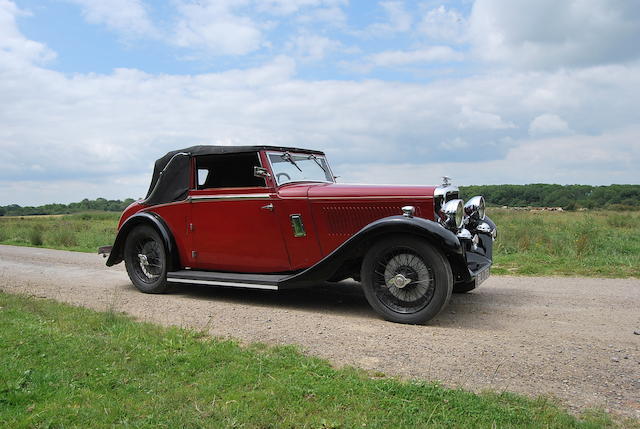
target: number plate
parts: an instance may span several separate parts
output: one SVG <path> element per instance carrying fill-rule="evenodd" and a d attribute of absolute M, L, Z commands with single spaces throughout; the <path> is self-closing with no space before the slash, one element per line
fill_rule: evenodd
<path fill-rule="evenodd" d="M 477 274 L 475 279 L 476 283 L 476 287 L 480 285 L 482 283 L 487 279 L 489 278 L 490 274 L 490 267 L 488 267 L 488 268 L 482 271 Z"/>

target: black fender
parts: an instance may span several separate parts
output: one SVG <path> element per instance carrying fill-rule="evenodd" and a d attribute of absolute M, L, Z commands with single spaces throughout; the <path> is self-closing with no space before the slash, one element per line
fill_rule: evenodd
<path fill-rule="evenodd" d="M 495 223 L 487 216 L 484 216 L 486 217 L 482 220 L 486 223 L 489 224 L 492 229 L 497 229 L 497 227 Z"/>
<path fill-rule="evenodd" d="M 173 234 L 163 219 L 158 214 L 151 212 L 138 212 L 127 219 L 118 232 L 106 265 L 110 267 L 123 261 L 124 255 L 124 247 L 128 233 L 136 226 L 142 224 L 148 224 L 155 228 L 162 237 L 169 264 L 168 269 L 169 271 L 180 268 L 179 257 Z"/>
<path fill-rule="evenodd" d="M 493 260 L 493 244 L 494 238 L 492 238 L 490 234 L 482 233 L 484 234 L 478 234 L 482 242 L 483 247 L 485 250 L 485 255 L 489 260 Z M 497 233 L 497 227 L 495 223 L 486 215 L 483 222 L 489 225 L 491 229 Z"/>
<path fill-rule="evenodd" d="M 374 242 L 386 235 L 408 234 L 421 237 L 434 246 L 442 251 L 449 261 L 453 272 L 455 282 L 467 281 L 471 278 L 466 262 L 464 249 L 455 234 L 433 221 L 417 217 L 408 217 L 399 215 L 379 219 L 367 225 L 332 252 L 316 264 L 284 280 L 281 285 L 283 288 L 304 286 L 310 284 L 315 284 L 332 279 L 338 280 L 359 274 L 360 265 L 363 257 Z"/>

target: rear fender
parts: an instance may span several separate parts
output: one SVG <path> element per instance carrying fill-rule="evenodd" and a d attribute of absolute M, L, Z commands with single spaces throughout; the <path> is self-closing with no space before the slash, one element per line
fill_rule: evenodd
<path fill-rule="evenodd" d="M 127 219 L 120 229 L 117 235 L 112 249 L 106 264 L 108 266 L 113 266 L 123 261 L 124 257 L 124 248 L 127 236 L 134 227 L 143 224 L 147 224 L 155 228 L 162 238 L 169 264 L 168 269 L 169 271 L 180 268 L 179 256 L 176 250 L 177 248 L 172 233 L 162 218 L 154 212 L 138 212 Z"/>
<path fill-rule="evenodd" d="M 366 226 L 315 265 L 287 279 L 282 286 L 292 287 L 321 282 L 331 279 L 338 280 L 352 276 L 358 276 L 361 262 L 368 249 L 377 241 L 388 235 L 407 234 L 421 237 L 441 251 L 450 262 L 455 282 L 468 281 L 470 277 L 464 255 L 464 250 L 455 234 L 435 222 L 426 219 L 399 215 L 380 219 Z"/>

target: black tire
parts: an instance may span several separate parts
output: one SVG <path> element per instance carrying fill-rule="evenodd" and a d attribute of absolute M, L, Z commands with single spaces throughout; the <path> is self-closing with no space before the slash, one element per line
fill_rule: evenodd
<path fill-rule="evenodd" d="M 124 255 L 125 266 L 130 279 L 136 288 L 145 293 L 162 293 L 166 291 L 167 287 L 167 282 L 166 278 L 167 270 L 167 257 L 163 240 L 157 231 L 152 227 L 148 225 L 140 225 L 135 227 L 128 235 L 125 242 Z"/>
<path fill-rule="evenodd" d="M 453 277 L 449 262 L 439 250 L 423 240 L 410 236 L 398 236 L 381 239 L 367 252 L 362 265 L 362 280 L 365 297 L 374 310 L 387 320 L 398 323 L 413 324 L 423 323 L 435 317 L 447 304 L 451 296 L 453 285 Z"/>

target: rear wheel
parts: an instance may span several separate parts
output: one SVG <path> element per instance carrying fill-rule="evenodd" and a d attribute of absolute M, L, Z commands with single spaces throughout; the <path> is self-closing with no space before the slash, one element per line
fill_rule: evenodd
<path fill-rule="evenodd" d="M 166 274 L 167 272 L 167 257 L 163 241 L 159 234 L 153 227 L 146 225 L 139 225 L 132 230 L 128 235 L 125 243 L 124 256 L 125 265 L 129 276 L 133 284 L 141 291 L 147 293 L 163 293 L 167 288 Z"/>
<path fill-rule="evenodd" d="M 408 236 L 399 236 L 381 240 L 371 248 L 365 257 L 362 267 L 362 281 L 366 298 L 375 311 L 390 321 L 401 323 L 416 324 L 425 322 L 433 318 L 446 306 L 452 293 L 453 279 L 449 263 L 439 250 L 421 240 Z"/>

